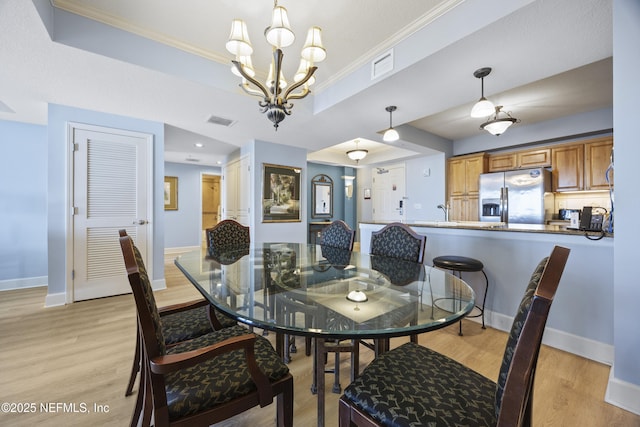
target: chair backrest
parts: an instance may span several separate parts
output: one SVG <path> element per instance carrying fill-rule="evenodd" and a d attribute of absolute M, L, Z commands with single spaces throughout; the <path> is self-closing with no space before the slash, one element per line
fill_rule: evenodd
<path fill-rule="evenodd" d="M 145 347 L 150 357 L 166 354 L 165 340 L 163 334 L 160 317 L 149 278 L 140 253 L 130 236 L 128 236 L 124 230 L 120 230 L 120 244 L 129 281 L 133 293 L 137 311 L 139 324 Z"/>
<path fill-rule="evenodd" d="M 551 254 L 540 262 L 532 275 L 513 322 L 504 355 L 497 383 L 495 403 L 498 426 L 509 426 L 530 425 L 531 415 L 531 400 L 535 373 L 538 356 L 549 310 L 566 264 L 570 250 L 556 245 Z"/>
<path fill-rule="evenodd" d="M 222 251 L 235 250 L 249 247 L 250 243 L 250 231 L 249 227 L 243 225 L 233 220 L 228 219 L 220 222 L 213 227 L 206 230 L 208 247 L 211 252 L 217 253 Z"/>
<path fill-rule="evenodd" d="M 350 250 L 352 251 L 355 237 L 355 230 L 352 230 L 343 220 L 335 220 L 323 230 L 321 237 L 321 246 L 328 246 Z"/>
<path fill-rule="evenodd" d="M 426 241 L 427 237 L 416 233 L 407 225 L 400 223 L 390 223 L 380 230 L 372 232 L 371 237 L 370 253 L 373 255 L 381 255 L 421 263 L 423 264 Z"/>

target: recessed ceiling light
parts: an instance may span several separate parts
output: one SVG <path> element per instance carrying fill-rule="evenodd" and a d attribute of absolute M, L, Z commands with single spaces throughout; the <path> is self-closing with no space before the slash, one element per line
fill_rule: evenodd
<path fill-rule="evenodd" d="M 194 143 L 194 146 L 198 148 L 203 148 L 204 146 L 204 144 L 202 143 Z"/>
<path fill-rule="evenodd" d="M 215 162 L 217 163 L 215 164 L 221 165 L 222 163 L 223 162 L 219 160 Z"/>

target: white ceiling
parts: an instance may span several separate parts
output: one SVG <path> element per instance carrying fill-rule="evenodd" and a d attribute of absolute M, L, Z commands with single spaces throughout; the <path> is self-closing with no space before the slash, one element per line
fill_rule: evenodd
<path fill-rule="evenodd" d="M 118 39 L 106 38 L 91 25 L 83 25 L 73 33 L 57 21 L 52 42 L 39 13 L 48 8 L 47 0 L 24 0 L 3 0 L 0 4 L 0 101 L 8 108 L 0 108 L 0 119 L 46 124 L 48 102 L 167 123 L 164 157 L 171 162 L 198 159 L 203 164 L 212 164 L 253 139 L 306 147 L 315 161 L 351 164 L 344 154 L 350 144 L 336 145 L 358 138 L 371 154 L 361 164 L 432 152 L 417 141 L 406 140 L 384 145 L 379 132 L 389 125 L 388 105 L 398 105 L 392 121 L 401 130 L 409 126 L 452 141 L 478 135 L 481 120 L 469 118 L 468 111 L 480 95 L 480 81 L 473 76 L 473 70 L 489 65 L 494 70 L 485 80 L 485 96 L 522 121 L 514 127 L 612 106 L 612 31 L 611 0 L 401 0 L 332 0 L 280 1 L 288 10 L 292 27 L 297 36 L 296 43 L 284 51 L 285 75 L 288 79 L 294 72 L 308 26 L 321 26 L 328 59 L 318 65 L 314 95 L 297 101 L 292 114 L 282 122 L 277 132 L 259 111 L 256 100 L 240 91 L 228 68 L 231 58 L 224 48 L 233 17 L 246 20 L 254 50 L 254 65 L 264 76 L 271 50 L 261 34 L 270 21 L 271 0 L 135 0 L 51 0 L 56 7 L 185 51 L 207 61 L 210 83 L 193 77 L 197 70 L 180 70 L 180 64 L 158 64 L 157 68 L 136 60 L 150 55 L 141 50 L 128 60 L 125 56 L 135 48 L 116 44 Z M 394 47 L 394 73 L 369 82 L 369 62 Z M 212 114 L 236 121 L 227 128 L 205 122 Z M 205 143 L 203 150 L 194 148 L 195 141 Z"/>

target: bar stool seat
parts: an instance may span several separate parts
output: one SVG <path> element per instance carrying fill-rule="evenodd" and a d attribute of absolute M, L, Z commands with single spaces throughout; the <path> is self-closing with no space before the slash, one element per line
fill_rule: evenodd
<path fill-rule="evenodd" d="M 465 317 L 482 317 L 482 328 L 486 329 L 485 324 L 484 313 L 487 291 L 488 293 L 488 279 L 486 274 L 484 271 L 484 266 L 482 262 L 476 259 L 464 256 L 448 255 L 433 258 L 433 266 L 442 269 L 451 271 L 453 275 L 457 273 L 458 277 L 462 277 L 462 272 L 482 272 L 485 279 L 485 286 L 483 298 L 481 306 L 476 303 L 477 314 L 470 314 Z M 459 325 L 459 335 L 462 336 L 462 323 L 460 320 Z"/>

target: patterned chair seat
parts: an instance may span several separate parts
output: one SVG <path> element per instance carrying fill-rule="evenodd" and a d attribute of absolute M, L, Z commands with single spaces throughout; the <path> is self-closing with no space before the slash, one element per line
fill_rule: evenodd
<path fill-rule="evenodd" d="M 207 307 L 200 307 L 198 308 L 161 316 L 161 322 L 166 344 L 170 345 L 193 339 L 211 332 L 213 330 L 207 314 Z M 236 325 L 236 321 L 228 317 L 221 314 L 216 311 L 216 315 L 223 328 L 230 327 Z"/>
<path fill-rule="evenodd" d="M 352 384 L 345 389 L 344 395 L 360 409 L 385 426 L 489 426 L 496 425 L 494 399 L 496 383 L 449 358 L 429 349 L 413 343 L 407 343 L 389 352 L 383 354 L 375 359 Z"/>
<path fill-rule="evenodd" d="M 198 413 L 254 391 L 256 387 L 249 374 L 243 350 L 236 350 L 229 353 L 225 353 L 197 366 L 172 373 L 165 376 L 165 385 L 170 419 L 174 420 Z M 257 335 L 254 349 L 258 365 L 271 382 L 281 378 L 289 372 L 288 367 L 282 362 L 269 341 Z M 249 334 L 248 330 L 240 326 L 233 326 L 194 339 L 177 345 L 168 349 L 166 354 L 174 354 L 194 350 L 223 341 L 229 338 Z M 203 377 L 208 379 L 203 387 Z"/>

